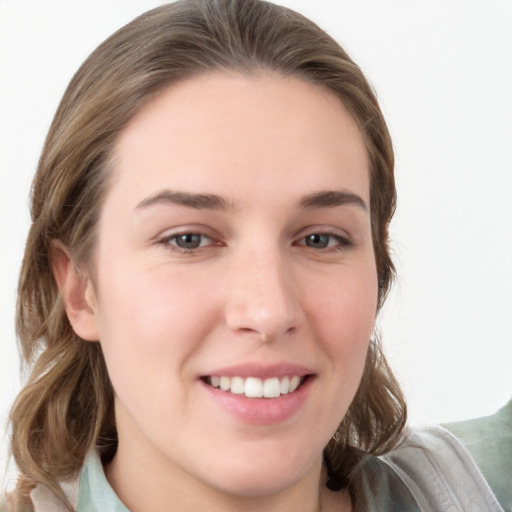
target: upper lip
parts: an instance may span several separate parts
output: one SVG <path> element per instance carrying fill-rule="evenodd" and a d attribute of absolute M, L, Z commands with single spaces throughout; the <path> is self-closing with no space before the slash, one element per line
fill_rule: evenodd
<path fill-rule="evenodd" d="M 316 373 L 312 369 L 304 366 L 292 363 L 268 364 L 263 364 L 254 362 L 234 365 L 213 370 L 208 373 L 203 375 L 203 377 L 219 376 L 248 378 L 249 377 L 256 377 L 262 379 L 275 377 L 280 378 L 294 376 L 300 377 Z"/>

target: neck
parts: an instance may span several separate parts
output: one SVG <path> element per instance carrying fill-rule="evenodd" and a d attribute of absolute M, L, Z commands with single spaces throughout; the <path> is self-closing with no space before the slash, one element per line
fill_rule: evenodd
<path fill-rule="evenodd" d="M 325 485 L 322 454 L 305 448 L 289 454 L 287 442 L 276 434 L 267 439 L 261 436 L 254 443 L 246 434 L 231 442 L 225 451 L 206 450 L 200 443 L 186 445 L 188 450 L 182 450 L 179 441 L 171 439 L 172 447 L 161 446 L 148 440 L 124 409 L 116 408 L 116 417 L 119 421 L 118 432 L 118 449 L 113 461 L 104 469 L 107 479 L 121 501 L 133 512 L 168 512 L 170 504 L 175 512 L 194 512 L 198 510 L 213 512 L 295 512 L 350 512 L 350 501 L 345 493 L 329 491 Z"/>
<path fill-rule="evenodd" d="M 110 484 L 123 503 L 133 512 L 167 512 L 172 502 L 172 509 L 181 512 L 190 512 L 200 510 L 209 510 L 209 512 L 237 512 L 241 510 L 248 512 L 294 512 L 298 510 L 306 512 L 348 512 L 352 510 L 347 492 L 330 492 L 325 486 L 325 477 L 321 461 L 317 461 L 311 471 L 300 480 L 285 488 L 273 492 L 258 494 L 229 493 L 221 489 L 213 488 L 187 474 L 179 474 L 175 471 L 165 471 L 157 463 L 148 468 L 147 460 L 137 460 L 132 451 L 127 458 L 123 451 L 119 451 L 112 461 L 105 469 L 106 476 Z"/>

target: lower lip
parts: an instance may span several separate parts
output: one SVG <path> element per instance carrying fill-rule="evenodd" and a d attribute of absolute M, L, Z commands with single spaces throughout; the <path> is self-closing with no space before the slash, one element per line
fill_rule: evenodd
<path fill-rule="evenodd" d="M 256 425 L 269 425 L 281 423 L 293 417 L 301 408 L 305 402 L 314 379 L 311 375 L 301 385 L 298 389 L 291 393 L 275 398 L 249 398 L 242 394 L 234 394 L 228 391 L 226 392 L 202 382 L 202 384 L 219 406 L 243 422 Z"/>

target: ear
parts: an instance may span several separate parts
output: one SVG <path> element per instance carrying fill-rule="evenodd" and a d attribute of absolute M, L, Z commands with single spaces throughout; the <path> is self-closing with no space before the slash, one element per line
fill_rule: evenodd
<path fill-rule="evenodd" d="M 79 269 L 73 260 L 68 249 L 63 243 L 58 240 L 52 241 L 51 252 L 52 270 L 64 303 L 67 315 L 71 325 L 76 334 L 81 338 L 88 341 L 99 341 L 97 325 L 97 309 L 94 288 L 90 278 L 86 273 Z"/>

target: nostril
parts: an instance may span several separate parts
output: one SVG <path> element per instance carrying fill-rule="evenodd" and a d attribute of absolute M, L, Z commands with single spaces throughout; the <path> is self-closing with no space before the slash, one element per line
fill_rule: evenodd
<path fill-rule="evenodd" d="M 294 297 L 281 293 L 281 298 L 277 297 L 277 292 L 273 295 L 269 289 L 249 291 L 239 283 L 235 290 L 230 290 L 224 312 L 227 326 L 231 331 L 265 343 L 280 339 L 285 335 L 289 335 L 295 331 L 303 316 L 301 307 Z"/>
<path fill-rule="evenodd" d="M 252 336 L 253 338 L 265 343 L 271 341 L 271 336 L 264 332 L 261 332 L 256 329 L 246 327 L 238 328 L 238 332 L 242 334 L 248 335 L 250 337 Z"/>

